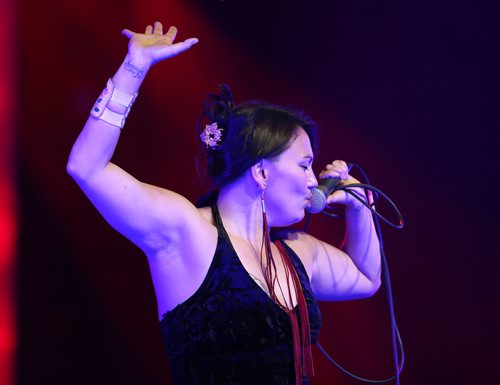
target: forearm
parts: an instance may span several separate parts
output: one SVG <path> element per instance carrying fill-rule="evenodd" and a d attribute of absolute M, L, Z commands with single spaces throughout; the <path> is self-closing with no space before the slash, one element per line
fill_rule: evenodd
<path fill-rule="evenodd" d="M 133 55 L 127 54 L 119 69 L 115 74 L 112 79 L 115 85 L 115 87 L 126 93 L 131 94 L 137 93 L 151 65 L 146 59 L 143 59 L 139 56 L 131 57 Z M 123 107 L 115 104 L 116 107 Z"/>
<path fill-rule="evenodd" d="M 378 286 L 380 282 L 381 260 L 380 247 L 378 238 L 375 229 L 371 213 L 366 207 L 347 207 L 345 211 L 346 219 L 346 229 L 345 236 L 341 249 L 347 253 L 358 268 L 371 282 Z"/>
<path fill-rule="evenodd" d="M 73 147 L 70 155 L 67 167 L 68 172 L 75 178 L 85 180 L 89 178 L 94 174 L 105 168 L 111 159 L 117 144 L 120 134 L 120 128 L 90 115 L 88 119 Z M 138 58 L 132 58 L 128 53 L 118 70 L 112 78 L 115 88 L 130 95 L 137 93 L 150 67 L 145 61 Z M 106 106 L 111 111 L 120 114 L 124 114 L 127 108 L 110 100 Z"/>

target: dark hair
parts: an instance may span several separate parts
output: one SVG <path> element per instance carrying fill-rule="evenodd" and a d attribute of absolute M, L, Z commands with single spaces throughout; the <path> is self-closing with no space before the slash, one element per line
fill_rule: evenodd
<path fill-rule="evenodd" d="M 222 136 L 220 142 L 212 148 L 202 144 L 206 151 L 208 173 L 214 182 L 219 187 L 236 180 L 249 168 L 262 159 L 271 159 L 279 155 L 289 147 L 298 128 L 302 127 L 310 139 L 313 151 L 316 149 L 316 134 L 317 124 L 301 112 L 259 101 L 250 101 L 235 105 L 233 97 L 227 85 L 219 85 L 220 94 L 209 94 L 204 105 L 204 109 L 198 121 L 198 130 L 200 134 L 205 128 L 204 124 L 217 123 L 218 128 L 222 128 Z"/>

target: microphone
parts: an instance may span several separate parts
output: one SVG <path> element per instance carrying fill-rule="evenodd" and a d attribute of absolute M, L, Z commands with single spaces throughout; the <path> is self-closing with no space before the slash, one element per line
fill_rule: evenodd
<path fill-rule="evenodd" d="M 341 180 L 338 178 L 327 178 L 323 179 L 320 179 L 318 187 L 312 189 L 311 192 L 312 194 L 310 207 L 305 210 L 312 214 L 318 213 L 324 210 L 326 206 L 327 202 L 326 203 L 327 198 L 335 189 Z"/>

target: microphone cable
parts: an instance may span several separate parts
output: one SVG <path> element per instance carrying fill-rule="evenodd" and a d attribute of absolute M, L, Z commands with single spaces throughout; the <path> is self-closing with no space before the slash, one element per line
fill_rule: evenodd
<path fill-rule="evenodd" d="M 368 177 L 363 169 L 358 165 L 354 163 L 349 163 L 349 173 L 354 166 L 360 171 L 366 183 L 357 183 L 346 185 L 339 185 L 335 186 L 330 194 L 336 191 L 344 191 L 352 196 L 368 208 L 372 213 L 386 224 L 395 229 L 402 229 L 404 226 L 404 221 L 401 213 L 396 204 L 383 192 L 379 189 L 369 184 Z M 393 209 L 398 217 L 398 225 L 390 221 L 381 214 L 375 210 L 375 203 L 379 200 L 379 196 L 382 196 Z M 368 203 L 352 188 L 362 188 L 373 193 L 374 201 Z M 325 211 L 323 209 L 322 214 L 336 218 L 344 218 L 341 214 Z M 327 204 L 327 208 L 332 209 Z M 380 236 L 382 234 L 376 234 Z"/>
<path fill-rule="evenodd" d="M 378 237 L 380 246 L 381 257 L 382 277 L 385 285 L 387 301 L 389 310 L 391 330 L 391 339 L 393 354 L 393 361 L 396 374 L 389 378 L 379 380 L 369 379 L 354 374 L 343 367 L 330 357 L 318 341 L 316 345 L 322 354 L 336 367 L 345 374 L 357 380 L 368 383 L 386 383 L 395 380 L 396 385 L 400 385 L 400 375 L 403 369 L 405 358 L 403 344 L 395 316 L 392 288 L 386 255 L 385 254 L 380 223 L 379 219 L 388 225 L 396 229 L 401 229 L 404 225 L 404 221 L 400 211 L 392 200 L 384 193 L 376 187 L 371 186 L 367 175 L 363 169 L 358 165 L 354 163 L 349 163 L 349 171 L 354 167 L 360 172 L 366 182 L 346 185 L 340 185 L 335 187 L 332 192 L 342 190 L 350 194 L 368 208 L 372 212 L 376 233 Z M 395 224 L 391 222 L 375 210 L 375 204 L 378 200 L 380 195 L 383 197 L 395 211 L 399 219 L 399 224 Z M 351 188 L 361 188 L 373 192 L 374 198 L 374 202 L 367 202 L 355 191 Z M 343 216 L 329 212 L 322 211 L 322 213 L 328 216 L 338 218 L 343 218 Z M 306 232 L 310 221 L 311 214 L 308 213 L 304 229 Z"/>

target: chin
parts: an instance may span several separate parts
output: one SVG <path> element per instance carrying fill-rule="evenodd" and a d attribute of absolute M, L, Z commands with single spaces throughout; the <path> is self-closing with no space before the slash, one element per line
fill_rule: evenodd
<path fill-rule="evenodd" d="M 303 209 L 300 213 L 296 213 L 296 215 L 287 217 L 288 218 L 283 218 L 280 220 L 276 221 L 276 223 L 273 223 L 271 227 L 287 227 L 295 224 L 299 222 L 304 218 L 305 214 L 304 210 Z"/>
<path fill-rule="evenodd" d="M 302 209 L 300 213 L 294 222 L 290 224 L 294 224 L 299 222 L 303 220 L 305 216 L 305 211 L 303 210 Z"/>

